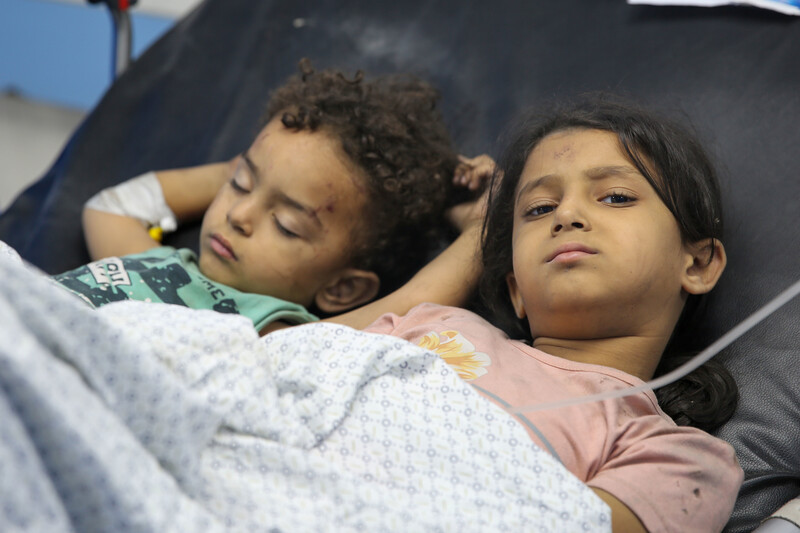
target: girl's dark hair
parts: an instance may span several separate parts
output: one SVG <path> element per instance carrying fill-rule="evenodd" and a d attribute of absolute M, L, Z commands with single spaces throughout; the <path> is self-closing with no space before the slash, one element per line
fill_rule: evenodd
<path fill-rule="evenodd" d="M 452 178 L 458 159 L 437 104 L 440 95 L 431 85 L 410 75 L 388 75 L 369 80 L 359 70 L 351 79 L 336 69 L 316 71 L 305 58 L 299 65 L 300 73 L 292 77 L 272 94 L 267 107 L 264 124 L 279 115 L 286 128 L 315 131 L 322 130 L 339 140 L 346 155 L 363 170 L 368 179 L 363 185 L 367 192 L 366 211 L 351 250 L 353 266 L 375 272 L 381 279 L 381 295 L 390 292 L 401 285 L 426 262 L 434 248 L 440 245 L 439 233 L 441 216 L 450 195 Z"/>
<path fill-rule="evenodd" d="M 619 98 L 596 93 L 573 103 L 551 106 L 546 113 L 530 112 L 524 116 L 512 133 L 498 162 L 497 184 L 493 186 L 483 232 L 482 252 L 484 272 L 481 284 L 481 295 L 494 323 L 513 337 L 531 340 L 527 322 L 517 318 L 511 305 L 506 284 L 506 275 L 512 271 L 512 237 L 514 195 L 528 156 L 541 140 L 552 133 L 572 129 L 590 129 L 608 131 L 617 135 L 622 151 L 651 185 L 676 219 L 684 242 L 696 242 L 706 238 L 721 239 L 723 228 L 720 188 L 715 170 L 705 151 L 696 138 L 681 126 Z M 719 426 L 732 416 L 738 397 L 738 389 L 732 376 L 718 361 L 711 361 L 679 381 L 656 390 L 660 406 L 678 425 L 691 425 L 709 431 Z M 684 363 L 698 347 L 692 345 L 691 325 L 695 324 L 702 300 L 700 296 L 690 295 L 656 372 L 656 377 Z"/>

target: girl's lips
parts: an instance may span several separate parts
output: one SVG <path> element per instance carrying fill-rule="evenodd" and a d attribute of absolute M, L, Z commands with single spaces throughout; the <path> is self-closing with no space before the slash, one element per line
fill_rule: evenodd
<path fill-rule="evenodd" d="M 229 242 L 221 236 L 214 233 L 210 238 L 210 246 L 215 253 L 221 257 L 233 260 L 237 259 Z"/>
<path fill-rule="evenodd" d="M 557 248 L 546 260 L 547 263 L 558 263 L 574 261 L 586 256 L 596 254 L 597 251 L 583 245 L 575 243 L 568 243 Z"/>
<path fill-rule="evenodd" d="M 577 260 L 583 257 L 591 255 L 589 253 L 581 251 L 570 251 L 561 253 L 554 257 L 550 262 L 553 263 L 563 263 L 572 262 Z"/>

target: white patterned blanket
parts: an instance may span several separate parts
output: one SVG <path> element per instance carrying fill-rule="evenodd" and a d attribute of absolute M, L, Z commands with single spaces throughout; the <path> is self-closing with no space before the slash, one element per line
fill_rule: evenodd
<path fill-rule="evenodd" d="M 528 439 L 526 432 L 508 415 L 479 396 L 435 355 L 401 340 L 326 324 L 315 324 L 283 330 L 260 339 L 245 318 L 166 305 L 124 302 L 92 310 L 41 275 L 0 253 L 0 531 L 52 532 L 355 531 L 610 531 L 608 509 L 592 492 Z"/>

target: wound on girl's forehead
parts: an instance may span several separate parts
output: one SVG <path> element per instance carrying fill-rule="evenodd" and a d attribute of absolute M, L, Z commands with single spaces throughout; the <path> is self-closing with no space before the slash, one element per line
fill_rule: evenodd
<path fill-rule="evenodd" d="M 566 145 L 555 150 L 553 154 L 554 159 L 558 160 L 566 156 L 568 160 L 574 159 L 574 154 L 572 151 L 572 145 Z"/>

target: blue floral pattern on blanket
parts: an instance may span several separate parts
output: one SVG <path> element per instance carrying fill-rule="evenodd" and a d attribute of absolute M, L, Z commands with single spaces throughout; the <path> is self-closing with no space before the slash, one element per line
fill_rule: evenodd
<path fill-rule="evenodd" d="M 0 255 L 0 465 L 0 529 L 4 531 L 195 531 L 610 531 L 609 509 L 583 484 L 529 440 L 524 429 L 506 413 L 481 397 L 433 353 L 396 338 L 360 332 L 345 327 L 320 323 L 285 329 L 260 339 L 246 318 L 168 305 L 121 301 L 93 311 L 41 274 Z"/>

